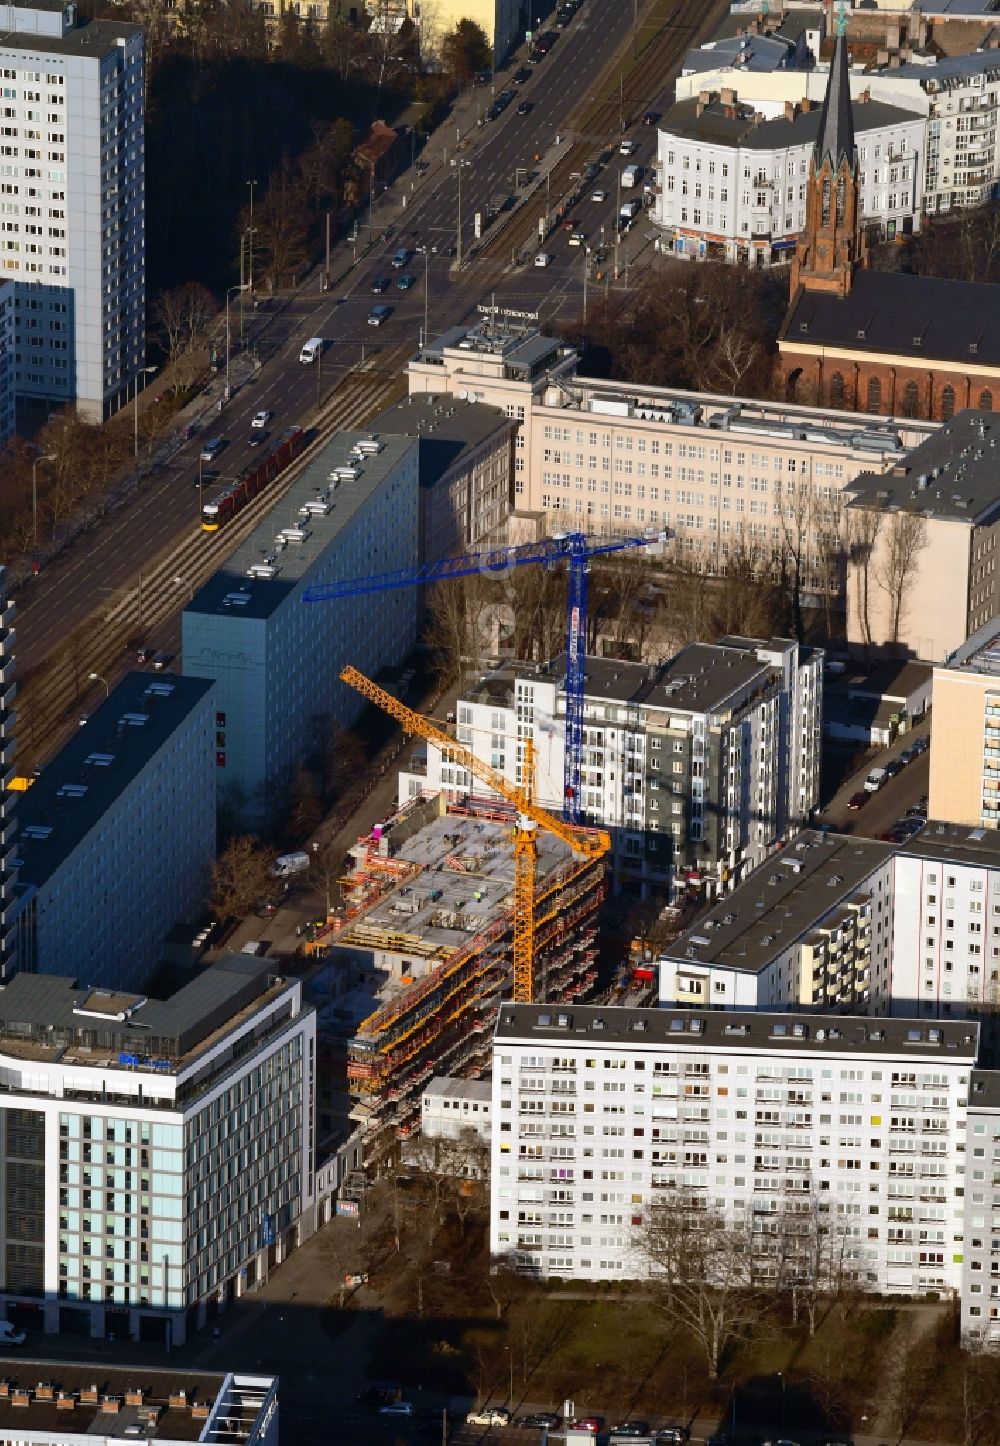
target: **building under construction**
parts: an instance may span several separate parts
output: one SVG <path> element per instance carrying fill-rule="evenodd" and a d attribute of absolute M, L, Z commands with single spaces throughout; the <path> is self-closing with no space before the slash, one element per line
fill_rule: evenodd
<path fill-rule="evenodd" d="M 337 1038 L 346 1039 L 346 1071 L 353 1102 L 352 1116 L 363 1132 L 363 1163 L 369 1171 L 390 1155 L 396 1139 L 407 1137 L 418 1127 L 421 1089 L 433 1074 L 482 1075 L 488 1068 L 491 1037 L 499 1002 L 511 997 L 514 902 L 514 808 L 502 800 L 469 798 L 451 803 L 442 795 L 414 800 L 358 842 L 351 854 L 354 866 L 341 882 L 345 902 L 321 942 L 329 947 L 330 1004 L 319 1006 L 320 1030 L 335 1053 Z M 597 980 L 597 912 L 605 891 L 603 858 L 579 856 L 558 838 L 539 830 L 535 881 L 534 998 L 554 1004 L 587 996 Z"/>

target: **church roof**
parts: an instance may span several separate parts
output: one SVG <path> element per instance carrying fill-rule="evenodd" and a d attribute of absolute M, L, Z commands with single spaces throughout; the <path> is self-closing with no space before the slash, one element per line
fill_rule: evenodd
<path fill-rule="evenodd" d="M 855 140 L 850 88 L 847 43 L 843 33 L 838 32 L 821 114 L 819 131 L 815 146 L 815 163 L 818 171 L 828 156 L 833 169 L 837 169 L 844 158 L 853 169 L 855 162 Z"/>
<path fill-rule="evenodd" d="M 1000 366 L 1000 288 L 996 285 L 859 269 L 854 274 L 851 291 L 846 297 L 803 290 L 793 300 L 779 338 L 785 350 L 794 350 L 797 345 L 836 347 L 855 352 L 903 354 L 918 364 L 938 362 L 959 363 L 970 369 Z"/>

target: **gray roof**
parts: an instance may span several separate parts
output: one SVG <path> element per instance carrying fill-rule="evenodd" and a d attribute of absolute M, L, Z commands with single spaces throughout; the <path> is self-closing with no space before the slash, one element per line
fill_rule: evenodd
<path fill-rule="evenodd" d="M 799 144 L 819 145 L 823 111 L 816 109 L 800 111 L 790 120 L 783 116 L 758 121 L 751 106 L 725 104 L 715 99 L 698 112 L 701 102 L 692 98 L 676 103 L 660 124 L 663 131 L 707 143 L 752 149 L 775 150 Z M 919 118 L 916 113 L 882 101 L 870 100 L 857 107 L 854 125 L 858 132 L 880 131 L 903 122 Z"/>
<path fill-rule="evenodd" d="M 376 437 L 403 436 L 417 438 L 419 445 L 419 482 L 422 487 L 432 487 L 467 454 L 475 451 L 491 438 L 498 444 L 516 428 L 516 423 L 499 407 L 459 400 L 450 394 L 427 393 L 411 393 L 371 419 L 369 432 Z"/>
<path fill-rule="evenodd" d="M 70 30 L 62 36 L 31 32 L 5 32 L 0 38 L 0 52 L 20 51 L 91 57 L 96 60 L 116 48 L 120 40 L 130 41 L 143 33 L 140 26 L 128 23 L 94 20 L 87 24 Z"/>
<path fill-rule="evenodd" d="M 491 1080 L 466 1079 L 448 1076 L 436 1076 L 429 1081 L 424 1091 L 424 1095 L 436 1097 L 462 1099 L 490 1102 L 492 1090 Z"/>
<path fill-rule="evenodd" d="M 930 682 L 933 672 L 932 665 L 912 661 L 888 660 L 871 670 L 863 679 L 849 684 L 848 691 L 852 697 L 885 699 L 893 703 L 905 701 L 916 691 Z"/>
<path fill-rule="evenodd" d="M 29 790 L 18 797 L 17 812 L 19 833 L 16 842 L 21 882 L 41 887 L 102 819 L 112 803 L 125 794 L 214 685 L 211 679 L 183 677 L 173 673 L 156 674 L 129 672 L 52 759 Z M 211 736 L 204 746 L 211 749 Z"/>
<path fill-rule="evenodd" d="M 176 1068 L 183 1058 L 240 1012 L 263 997 L 276 984 L 275 961 L 239 954 L 224 957 L 188 982 L 170 998 L 163 1001 L 79 983 L 71 977 L 18 973 L 0 992 L 0 1050 L 6 1037 L 59 1047 L 88 1042 L 95 1051 L 94 1064 L 105 1062 L 95 1056 L 97 1050 L 126 1052 L 142 1059 L 162 1061 L 164 1074 Z"/>
<path fill-rule="evenodd" d="M 349 457 L 353 445 L 372 436 L 368 430 L 339 432 L 311 461 L 244 542 L 198 592 L 184 610 L 185 614 L 217 614 L 262 620 L 275 612 L 311 569 L 322 554 L 418 443 L 409 437 L 385 437 L 382 452 L 360 458 Z M 333 505 L 327 515 L 313 514 L 304 523 L 309 538 L 303 543 L 277 548 L 276 537 L 283 529 L 300 525 L 299 508 L 323 496 Z M 359 464 L 360 476 L 332 483 L 331 470 L 349 461 Z M 272 561 L 278 573 L 274 578 L 247 576 L 250 567 Z M 236 604 L 231 599 L 240 594 L 249 601 Z"/>
<path fill-rule="evenodd" d="M 928 370 L 937 362 L 956 362 L 972 372 L 979 366 L 1000 367 L 1000 286 L 898 273 L 885 273 L 862 269 L 855 272 L 849 294 L 845 297 L 801 290 L 790 306 L 779 338 L 789 345 L 832 346 L 866 354 L 893 353 L 909 359 Z M 859 119 L 874 103 L 859 108 Z"/>
<path fill-rule="evenodd" d="M 736 65 L 741 72 L 771 72 L 788 67 L 794 59 L 794 46 L 792 42 L 776 37 L 744 33 L 718 38 L 688 52 L 683 63 L 683 74 L 702 72 Z"/>
<path fill-rule="evenodd" d="M 757 974 L 836 910 L 842 909 L 863 890 L 869 878 L 893 852 L 893 845 L 857 837 L 805 830 L 791 839 L 782 851 L 773 855 L 664 951 L 673 962 L 719 966 Z"/>
<path fill-rule="evenodd" d="M 884 73 L 887 79 L 906 78 L 917 78 L 927 90 L 947 88 L 948 82 L 985 72 L 1000 71 L 1000 51 L 990 49 L 955 55 L 935 55 L 932 64 L 907 63 Z"/>
<path fill-rule="evenodd" d="M 919 1020 L 811 1014 L 710 1011 L 706 1012 L 600 1006 L 502 1005 L 500 1009 L 495 1040 L 547 1041 L 552 1043 L 629 1046 L 643 1051 L 657 1046 L 689 1048 L 700 1053 L 712 1048 L 734 1049 L 750 1053 L 783 1053 L 790 1056 L 835 1054 L 870 1055 L 939 1060 L 948 1057 L 956 1064 L 976 1061 L 979 1026 L 973 1021 Z"/>
<path fill-rule="evenodd" d="M 861 473 L 847 488 L 851 496 L 850 506 L 924 513 L 928 517 L 945 518 L 973 527 L 995 516 L 1000 506 L 1000 415 L 968 409 L 959 413 L 884 474 Z"/>
<path fill-rule="evenodd" d="M 943 666 L 951 670 L 986 674 L 992 676 L 1000 675 L 1000 615 L 985 623 L 974 633 L 948 658 Z"/>
<path fill-rule="evenodd" d="M 690 643 L 668 661 L 658 664 L 646 664 L 588 655 L 585 662 L 587 695 L 590 700 L 600 699 L 651 709 L 697 714 L 717 712 L 729 706 L 734 696 L 758 680 L 765 687 L 777 674 L 772 664 L 757 658 L 756 648 L 782 649 L 790 645 L 786 639 L 762 640 L 729 638 L 717 644 Z M 495 695 L 499 701 L 509 697 L 517 677 L 555 676 L 563 688 L 567 661 L 564 653 L 541 665 L 507 665 L 481 680 L 468 696 L 478 702 L 487 702 Z M 814 650 L 806 649 L 799 656 L 806 658 Z"/>
<path fill-rule="evenodd" d="M 974 1070 L 970 1076 L 969 1109 L 983 1109 L 1000 1112 L 1000 1070 Z"/>
<path fill-rule="evenodd" d="M 898 849 L 897 853 L 926 859 L 995 869 L 1000 868 L 1000 830 L 983 827 L 970 827 L 943 821 L 931 820 L 921 832 Z"/>
<path fill-rule="evenodd" d="M 818 170 L 828 158 L 834 171 L 845 161 L 852 170 L 856 160 L 853 113 L 850 90 L 848 52 L 846 38 L 839 26 L 821 114 L 820 126 L 814 149 L 815 164 Z"/>

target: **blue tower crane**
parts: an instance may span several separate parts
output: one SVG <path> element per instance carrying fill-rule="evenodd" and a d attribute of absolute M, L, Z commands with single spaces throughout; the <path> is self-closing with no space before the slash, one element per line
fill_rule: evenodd
<path fill-rule="evenodd" d="M 647 535 L 601 540 L 576 532 L 560 534 L 534 542 L 513 546 L 504 545 L 411 568 L 317 585 L 307 588 L 302 599 L 308 603 L 331 601 L 473 575 L 500 576 L 516 566 L 546 565 L 568 561 L 568 588 L 566 634 L 566 711 L 564 764 L 564 818 L 571 823 L 581 822 L 581 787 L 588 596 L 587 565 L 592 558 L 633 549 L 659 548 L 671 534 L 666 529 Z"/>

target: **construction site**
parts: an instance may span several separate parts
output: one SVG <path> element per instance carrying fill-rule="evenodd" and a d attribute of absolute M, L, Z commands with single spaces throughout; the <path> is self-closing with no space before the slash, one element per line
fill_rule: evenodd
<path fill-rule="evenodd" d="M 341 880 L 342 904 L 316 943 L 327 959 L 309 991 L 317 1007 L 321 1061 L 346 1073 L 351 1122 L 361 1132 L 363 1165 L 369 1177 L 395 1156 L 396 1140 L 405 1139 L 419 1127 L 421 1090 L 435 1073 L 477 1077 L 488 1072 L 492 1032 L 499 1004 L 513 995 L 517 808 L 502 799 L 471 796 L 455 803 L 436 795 L 414 799 L 357 843 L 351 851 L 352 866 Z M 534 842 L 531 996 L 554 1003 L 587 997 L 597 980 L 597 912 L 605 891 L 605 858 L 599 847 L 585 853 L 541 828 Z"/>

